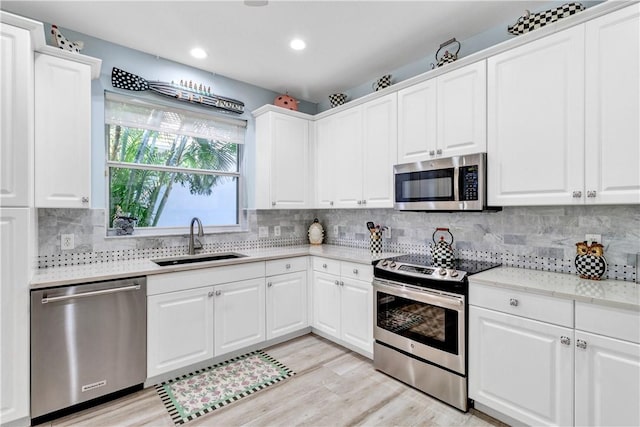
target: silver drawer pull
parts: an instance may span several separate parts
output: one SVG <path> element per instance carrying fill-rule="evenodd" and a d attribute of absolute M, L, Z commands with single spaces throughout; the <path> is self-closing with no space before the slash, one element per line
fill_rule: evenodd
<path fill-rule="evenodd" d="M 286 270 L 287 269 L 290 269 L 291 267 L 291 263 L 290 265 L 289 263 L 285 265 Z"/>
<path fill-rule="evenodd" d="M 565 336 L 561 336 L 560 339 L 561 344 L 566 345 L 570 345 L 571 341 L 569 337 Z"/>
<path fill-rule="evenodd" d="M 342 281 L 340 281 L 340 286 L 344 286 L 344 282 Z"/>
<path fill-rule="evenodd" d="M 104 295 L 127 291 L 140 290 L 140 285 L 134 283 L 134 285 L 116 288 L 100 290 L 83 293 L 79 293 L 75 294 L 58 296 L 54 297 L 48 297 L 44 296 L 41 301 L 43 304 L 62 301 L 78 298 L 83 298 L 87 297 Z"/>
<path fill-rule="evenodd" d="M 325 262 L 322 266 L 322 268 L 326 268 L 325 269 L 327 268 L 327 264 Z"/>
<path fill-rule="evenodd" d="M 510 305 L 515 307 L 518 306 L 519 302 L 517 299 L 513 298 L 511 298 L 509 302 Z"/>
<path fill-rule="evenodd" d="M 272 287 L 272 282 L 268 282 L 267 285 L 267 287 Z"/>
<path fill-rule="evenodd" d="M 590 190 L 592 191 L 587 191 L 587 197 L 590 198 L 595 198 L 597 194 L 598 193 L 594 190 Z"/>
<path fill-rule="evenodd" d="M 581 198 L 582 196 L 582 192 L 580 191 L 573 191 L 572 196 L 574 198 Z"/>
<path fill-rule="evenodd" d="M 208 293 L 208 297 L 212 297 L 214 296 L 214 292 L 213 291 L 209 291 Z"/>
<path fill-rule="evenodd" d="M 576 339 L 576 347 L 583 349 L 586 349 L 587 347 L 587 342 L 583 340 L 578 339 L 577 341 Z"/>
<path fill-rule="evenodd" d="M 219 296 L 223 293 L 219 290 L 216 290 L 215 293 L 216 296 Z"/>
<path fill-rule="evenodd" d="M 358 274 L 358 269 L 356 268 L 353 269 L 353 274 L 357 274 L 356 275 Z"/>
<path fill-rule="evenodd" d="M 337 280 L 335 280 L 334 283 L 336 285 L 340 285 L 340 282 Z"/>

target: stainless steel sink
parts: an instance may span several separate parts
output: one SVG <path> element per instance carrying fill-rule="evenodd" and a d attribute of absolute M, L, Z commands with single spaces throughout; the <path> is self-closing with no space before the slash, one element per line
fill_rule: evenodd
<path fill-rule="evenodd" d="M 197 255 L 191 255 L 158 259 L 150 260 L 160 266 L 168 266 L 184 264 L 206 262 L 217 261 L 241 258 L 247 256 L 242 254 L 233 252 L 224 252 L 226 253 L 221 253 Z"/>

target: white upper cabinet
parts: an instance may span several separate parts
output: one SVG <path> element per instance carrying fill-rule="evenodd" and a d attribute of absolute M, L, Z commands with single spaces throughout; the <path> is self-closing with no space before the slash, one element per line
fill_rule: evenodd
<path fill-rule="evenodd" d="M 85 63 L 47 54 L 36 53 L 35 60 L 35 207 L 58 208 L 90 208 L 91 174 L 91 66 Z"/>
<path fill-rule="evenodd" d="M 310 162 L 309 123 L 308 119 L 277 112 L 271 111 L 259 115 L 256 119 L 256 209 L 279 209 L 302 208 L 310 207 L 311 194 L 309 166 Z"/>
<path fill-rule="evenodd" d="M 316 124 L 316 207 L 352 208 L 363 207 L 393 207 L 393 183 L 392 167 L 395 157 L 397 136 L 397 101 L 394 93 L 321 119 Z"/>
<path fill-rule="evenodd" d="M 439 76 L 416 85 L 398 91 L 398 142 L 397 163 L 405 163 L 486 151 L 486 61 L 480 61 Z"/>
<path fill-rule="evenodd" d="M 640 173 L 638 169 L 640 162 L 640 57 L 640 5 L 636 4 L 586 23 L 586 99 L 585 182 L 586 202 L 599 204 L 640 203 Z"/>
<path fill-rule="evenodd" d="M 394 192 L 393 169 L 397 153 L 397 94 L 391 94 L 367 103 L 362 106 L 363 125 L 363 145 L 361 155 L 363 159 L 363 184 L 362 192 L 363 204 L 370 208 L 393 208 L 393 196 Z"/>
<path fill-rule="evenodd" d="M 581 199 L 572 197 L 574 192 L 582 189 L 584 154 L 584 31 L 581 25 L 532 42 L 488 59 L 488 141 L 487 145 L 488 203 L 495 206 L 522 205 L 567 204 Z"/>
<path fill-rule="evenodd" d="M 33 52 L 31 48 L 31 39 L 29 30 L 2 23 L 0 27 L 0 138 L 0 207 L 26 207 L 32 205 L 32 193 L 33 181 L 31 177 L 33 170 L 32 162 L 33 142 Z"/>

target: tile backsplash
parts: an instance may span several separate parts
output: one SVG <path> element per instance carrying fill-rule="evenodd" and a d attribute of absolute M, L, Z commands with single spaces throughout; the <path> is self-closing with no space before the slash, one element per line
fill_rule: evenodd
<path fill-rule="evenodd" d="M 247 211 L 248 231 L 242 232 L 211 234 L 204 237 L 205 250 L 210 252 L 305 244 L 307 240 L 307 230 L 314 217 L 318 218 L 325 228 L 325 243 L 355 247 L 369 247 L 369 233 L 365 226 L 367 221 L 391 227 L 391 238 L 383 241 L 384 251 L 427 253 L 435 227 L 449 227 L 454 237 L 454 247 L 460 257 L 499 260 L 508 265 L 547 270 L 574 273 L 575 242 L 585 240 L 585 234 L 601 234 L 609 267 L 608 277 L 626 280 L 636 280 L 636 254 L 640 252 L 640 207 L 620 206 L 605 206 L 512 207 L 499 212 L 401 212 L 390 209 L 272 210 Z M 187 248 L 187 236 L 105 238 L 104 210 L 40 209 L 38 214 L 39 228 L 39 267 L 45 267 L 184 254 Z M 70 251 L 60 250 L 60 234 L 74 233 L 76 248 Z M 258 238 L 258 227 L 268 227 L 270 237 Z M 280 226 L 281 236 L 274 237 L 274 226 Z"/>

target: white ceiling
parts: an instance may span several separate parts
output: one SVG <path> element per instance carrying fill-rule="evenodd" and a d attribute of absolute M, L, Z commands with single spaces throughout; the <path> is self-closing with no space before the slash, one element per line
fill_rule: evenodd
<path fill-rule="evenodd" d="M 441 43 L 453 37 L 462 40 L 502 24 L 514 22 L 524 9 L 539 9 L 543 2 L 537 1 L 326 1 L 308 0 L 286 1 L 270 0 L 267 6 L 251 7 L 239 1 L 2 1 L 0 7 L 4 10 L 86 34 L 118 44 L 282 93 L 286 91 L 296 98 L 316 102 L 325 101 L 328 94 L 353 88 L 402 66 L 433 54 Z M 300 52 L 292 51 L 287 44 L 294 36 L 306 40 L 307 49 Z M 209 53 L 206 59 L 198 60 L 190 56 L 189 51 L 194 46 L 202 46 Z"/>

